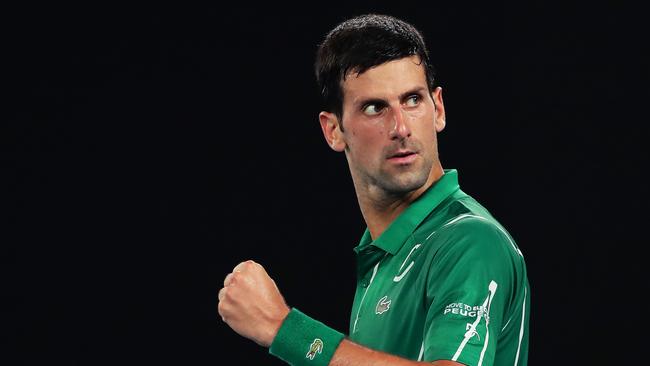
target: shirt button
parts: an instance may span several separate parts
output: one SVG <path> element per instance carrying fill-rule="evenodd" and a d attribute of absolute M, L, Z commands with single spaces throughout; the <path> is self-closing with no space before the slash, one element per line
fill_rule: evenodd
<path fill-rule="evenodd" d="M 364 279 L 364 280 L 361 281 L 361 286 L 365 288 L 368 286 L 368 281 Z"/>

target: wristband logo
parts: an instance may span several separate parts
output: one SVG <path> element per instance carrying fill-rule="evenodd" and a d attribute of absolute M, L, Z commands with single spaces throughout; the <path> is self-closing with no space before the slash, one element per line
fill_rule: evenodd
<path fill-rule="evenodd" d="M 311 345 L 310 344 L 309 350 L 305 357 L 311 360 L 313 360 L 317 353 L 319 354 L 322 353 L 323 345 L 324 345 L 322 340 L 317 338 L 316 338 Z"/>

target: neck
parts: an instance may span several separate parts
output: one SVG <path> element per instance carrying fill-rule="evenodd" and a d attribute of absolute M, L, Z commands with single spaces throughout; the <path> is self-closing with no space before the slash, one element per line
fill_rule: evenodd
<path fill-rule="evenodd" d="M 355 188 L 361 211 L 369 231 L 373 240 L 377 239 L 388 227 L 410 204 L 416 200 L 445 173 L 440 165 L 433 166 L 433 168 L 425 184 L 415 190 L 399 194 L 392 194 L 383 190 L 379 187 L 375 185 L 368 185 L 360 188 L 355 181 Z"/>

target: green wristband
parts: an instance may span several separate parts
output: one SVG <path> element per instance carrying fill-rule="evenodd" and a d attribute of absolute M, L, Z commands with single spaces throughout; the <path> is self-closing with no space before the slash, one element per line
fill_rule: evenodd
<path fill-rule="evenodd" d="M 269 349 L 269 353 L 283 360 L 291 365 L 300 366 L 327 366 L 339 344 L 344 338 L 343 334 L 306 315 L 293 307 L 279 329 Z"/>

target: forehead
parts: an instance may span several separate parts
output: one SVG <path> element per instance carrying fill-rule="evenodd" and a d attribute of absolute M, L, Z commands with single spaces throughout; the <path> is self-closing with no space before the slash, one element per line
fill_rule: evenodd
<path fill-rule="evenodd" d="M 399 95 L 407 91 L 419 88 L 427 88 L 426 74 L 418 56 L 412 56 L 387 62 L 369 69 L 358 75 L 354 72 L 349 72 L 346 77 L 342 85 L 344 93 L 344 102 L 353 102 L 358 99 L 373 98 L 389 99 Z"/>

